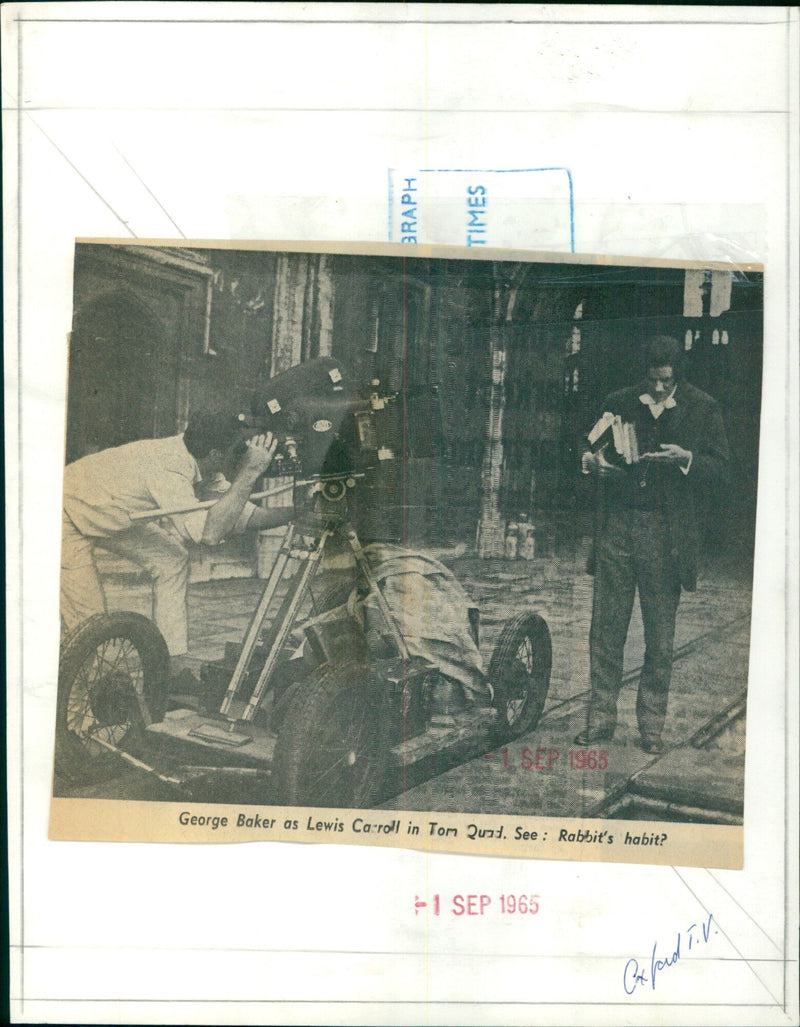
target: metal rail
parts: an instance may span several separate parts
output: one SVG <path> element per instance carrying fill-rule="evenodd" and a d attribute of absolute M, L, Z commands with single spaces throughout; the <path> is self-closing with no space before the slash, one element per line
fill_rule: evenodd
<path fill-rule="evenodd" d="M 631 805 L 636 805 L 649 808 L 651 804 L 656 804 L 661 812 L 689 810 L 688 806 L 650 797 L 636 792 L 635 781 L 669 754 L 688 745 L 698 748 L 694 743 L 700 737 L 705 737 L 705 742 L 709 741 L 746 712 L 746 692 L 742 692 L 723 712 L 712 715 L 701 728 L 686 739 L 677 743 L 647 762 L 610 792 L 603 799 L 581 815 L 588 818 L 608 818 L 612 812 L 618 812 Z M 705 816 L 715 815 L 714 823 L 741 823 L 741 818 L 737 819 L 727 811 L 705 809 Z M 734 820 L 727 819 L 733 816 Z"/>
<path fill-rule="evenodd" d="M 690 640 L 673 651 L 673 664 L 679 660 L 691 655 L 705 642 L 719 640 L 737 629 L 744 622 L 748 620 L 748 615 L 743 615 L 717 628 L 708 631 Z M 588 697 L 590 693 L 587 689 L 570 696 L 546 708 L 538 724 L 540 724 L 570 705 Z M 640 677 L 644 665 L 640 664 L 624 674 L 622 680 L 623 686 L 633 683 Z M 731 704 L 732 708 L 742 699 L 741 695 Z M 728 708 L 716 716 L 723 717 Z M 691 739 L 689 744 L 694 744 Z"/>
<path fill-rule="evenodd" d="M 152 767 L 111 743 L 93 734 L 90 739 L 121 758 L 136 769 L 155 777 L 164 783 L 181 788 L 184 788 L 184 783 L 181 779 L 168 776 L 159 772 Z"/>

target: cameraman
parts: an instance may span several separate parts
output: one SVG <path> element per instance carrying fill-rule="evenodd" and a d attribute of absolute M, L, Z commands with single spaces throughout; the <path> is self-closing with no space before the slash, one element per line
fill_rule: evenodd
<path fill-rule="evenodd" d="M 189 559 L 186 543 L 218 544 L 233 532 L 277 527 L 292 519 L 293 507 L 261 508 L 248 501 L 254 485 L 270 466 L 277 443 L 270 432 L 247 440 L 239 467 L 230 488 L 221 476 L 241 438 L 236 420 L 219 415 L 199 414 L 192 417 L 185 432 L 168 438 L 137 441 L 83 457 L 65 468 L 63 508 L 60 607 L 67 632 L 89 617 L 106 610 L 105 599 L 93 558 L 96 545 L 131 560 L 148 571 L 154 581 L 154 620 L 166 641 L 171 657 L 180 657 L 188 652 L 188 633 L 186 599 Z M 135 523 L 130 515 L 157 509 L 177 509 L 197 506 L 196 485 L 211 480 L 227 488 L 211 508 L 170 516 L 167 527 L 154 520 Z M 173 677 L 183 661 L 173 660 Z"/>

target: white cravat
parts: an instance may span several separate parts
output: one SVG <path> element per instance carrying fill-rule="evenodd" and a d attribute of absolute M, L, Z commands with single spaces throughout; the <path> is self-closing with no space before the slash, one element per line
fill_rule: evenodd
<path fill-rule="evenodd" d="M 675 390 L 677 386 L 675 386 L 670 394 L 661 401 L 657 401 L 648 393 L 641 394 L 638 398 L 645 405 L 649 407 L 652 414 L 655 419 L 659 418 L 665 409 L 673 409 L 676 405 L 676 401 L 674 397 Z"/>

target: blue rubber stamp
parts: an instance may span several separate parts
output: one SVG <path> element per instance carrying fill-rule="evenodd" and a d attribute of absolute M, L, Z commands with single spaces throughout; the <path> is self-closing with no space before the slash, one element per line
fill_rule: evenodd
<path fill-rule="evenodd" d="M 455 245 L 575 251 L 575 211 L 573 182 L 570 169 L 561 165 L 535 168 L 476 169 L 462 168 L 426 168 L 411 170 L 388 169 L 388 240 L 412 244 L 431 243 Z"/>

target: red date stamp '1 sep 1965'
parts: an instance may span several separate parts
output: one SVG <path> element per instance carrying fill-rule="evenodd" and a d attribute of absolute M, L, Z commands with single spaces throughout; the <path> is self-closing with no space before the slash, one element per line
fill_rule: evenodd
<path fill-rule="evenodd" d="M 430 903 L 415 896 L 415 915 L 419 915 L 421 911 L 426 910 L 434 916 L 446 915 L 459 916 L 484 916 L 490 914 L 531 916 L 538 914 L 540 907 L 538 895 L 505 893 L 498 896 L 493 896 L 483 893 L 459 894 L 444 897 L 437 893 L 432 896 Z"/>
<path fill-rule="evenodd" d="M 606 770 L 609 766 L 607 750 L 569 749 L 565 754 L 554 748 L 531 748 L 526 746 L 522 748 L 518 755 L 505 746 L 499 753 L 486 753 L 484 759 L 501 761 L 503 766 L 525 770 L 554 770 L 558 764 L 565 769 L 574 770 Z"/>

